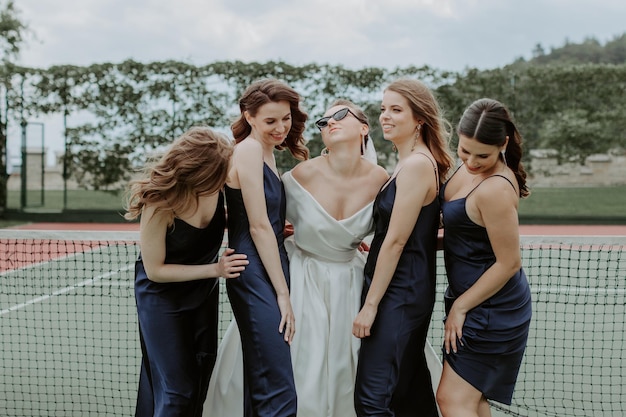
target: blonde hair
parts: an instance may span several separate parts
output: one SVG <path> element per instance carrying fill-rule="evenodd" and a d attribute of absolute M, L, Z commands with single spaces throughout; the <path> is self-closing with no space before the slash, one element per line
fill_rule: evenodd
<path fill-rule="evenodd" d="M 148 163 L 144 169 L 143 178 L 132 181 L 128 185 L 125 218 L 130 221 L 139 217 L 144 207 L 149 204 L 156 206 L 156 209 L 169 212 L 171 225 L 176 214 L 192 208 L 197 209 L 199 195 L 215 193 L 223 188 L 227 176 L 230 158 L 233 152 L 233 145 L 225 136 L 205 127 L 193 127 L 184 133 L 173 142 L 165 153 L 155 161 Z"/>

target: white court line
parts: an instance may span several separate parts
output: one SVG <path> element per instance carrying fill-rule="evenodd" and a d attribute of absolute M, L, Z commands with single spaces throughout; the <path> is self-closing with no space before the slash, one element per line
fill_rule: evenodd
<path fill-rule="evenodd" d="M 30 305 L 70 292 L 76 289 L 94 284 L 101 280 L 112 276 L 119 273 L 128 271 L 134 268 L 134 264 L 119 269 L 116 271 L 111 271 L 93 278 L 80 282 L 76 284 L 59 289 L 49 294 L 43 295 L 22 303 L 17 304 L 6 309 L 0 310 L 0 316 L 13 311 L 19 310 Z"/>

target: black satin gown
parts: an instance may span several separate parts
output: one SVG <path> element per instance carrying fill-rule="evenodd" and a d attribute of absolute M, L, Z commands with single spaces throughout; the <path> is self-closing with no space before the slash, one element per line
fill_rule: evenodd
<path fill-rule="evenodd" d="M 142 361 L 136 411 L 137 417 L 170 416 L 200 416 L 217 354 L 219 291 L 216 277 L 185 282 L 160 283 L 151 281 L 147 275 L 140 255 L 135 267 L 135 294 L 138 316 Z M 166 264 L 187 264 L 194 265 L 215 263 L 224 239 L 225 221 L 224 195 L 220 193 L 216 211 L 210 224 L 205 228 L 199 229 L 177 218 L 166 234 Z"/>
<path fill-rule="evenodd" d="M 250 225 L 240 189 L 233 189 L 227 186 L 226 193 L 228 212 L 228 232 L 229 246 L 239 253 L 247 254 L 249 263 L 238 278 L 227 280 L 227 291 L 240 334 L 242 344 L 244 367 L 244 413 L 246 417 L 283 417 L 296 415 L 297 400 L 289 345 L 278 331 L 281 315 L 277 302 L 277 295 L 266 271 L 250 234 Z M 264 163 L 264 190 L 268 217 L 276 236 L 283 272 L 289 286 L 289 268 L 283 233 L 285 224 L 286 198 L 282 182 L 268 166 Z"/>
<path fill-rule="evenodd" d="M 509 280 L 502 289 L 493 296 L 467 313 L 463 329 L 462 345 L 457 343 L 457 353 L 446 354 L 444 349 L 444 360 L 453 368 L 455 372 L 477 389 L 488 399 L 511 405 L 514 388 L 527 342 L 531 317 L 531 297 L 530 288 L 524 271 L 521 267 Z M 472 286 L 496 260 L 486 229 L 472 221 L 468 216 L 466 210 L 466 200 L 479 184 L 465 197 L 449 201 L 444 199 L 446 183 L 440 190 L 444 228 L 444 257 L 449 286 L 445 294 L 447 314 L 454 300 Z M 505 176 L 497 175 L 509 181 Z"/>
<path fill-rule="evenodd" d="M 440 214 L 438 198 L 421 209 L 417 221 L 406 243 L 388 288 L 379 304 L 377 314 L 371 330 L 371 336 L 362 339 L 359 356 L 355 389 L 355 407 L 358 416 L 397 416 L 434 417 L 438 416 L 430 375 L 424 352 L 427 334 L 435 299 L 436 263 L 436 246 Z M 375 233 L 366 264 L 362 303 L 371 284 L 380 249 L 388 229 L 396 195 L 396 185 L 394 177 L 384 189 L 378 194 L 374 204 Z"/>

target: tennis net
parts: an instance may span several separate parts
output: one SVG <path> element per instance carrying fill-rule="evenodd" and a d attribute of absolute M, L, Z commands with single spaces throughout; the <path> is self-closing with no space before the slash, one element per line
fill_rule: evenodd
<path fill-rule="evenodd" d="M 134 414 L 140 359 L 139 341 L 133 288 L 134 264 L 138 254 L 138 234 L 134 232 L 67 232 L 0 230 L 0 413 L 9 416 L 126 416 Z M 506 414 L 529 416 L 626 416 L 626 363 L 622 359 L 626 353 L 626 237 L 523 236 L 522 257 L 533 295 L 533 317 L 528 345 L 511 407 L 493 404 Z M 446 280 L 440 253 L 438 263 L 438 295 L 429 336 L 430 341 L 438 353 L 442 342 L 443 292 Z M 231 319 L 230 307 L 222 285 L 220 326 L 223 333 Z"/>

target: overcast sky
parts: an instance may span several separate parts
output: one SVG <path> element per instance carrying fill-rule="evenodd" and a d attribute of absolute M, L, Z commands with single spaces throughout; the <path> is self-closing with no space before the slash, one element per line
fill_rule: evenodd
<path fill-rule="evenodd" d="M 293 65 L 317 64 L 340 64 L 354 70 L 370 66 L 389 68 L 428 65 L 436 69 L 460 71 L 468 67 L 484 69 L 504 66 L 519 57 L 529 59 L 536 45 L 541 44 L 548 53 L 551 47 L 560 47 L 567 41 L 578 43 L 591 36 L 603 43 L 626 32 L 626 0 L 306 0 L 71 0 L 15 0 L 21 18 L 35 35 L 28 38 L 19 61 L 24 66 L 44 68 L 61 64 L 84 65 L 106 62 L 120 63 L 128 58 L 143 62 L 177 60 L 199 65 L 220 61 L 264 62 L 270 60 L 281 60 Z M 62 149 L 60 120 L 45 120 L 46 146 L 52 151 Z M 10 137 L 10 152 L 18 149 L 19 133 Z"/>
<path fill-rule="evenodd" d="M 23 19 L 37 36 L 23 49 L 21 63 L 26 66 L 43 67 L 60 64 L 86 65 L 104 62 L 120 62 L 130 59 L 147 62 L 173 59 L 199 65 L 226 60 L 258 61 L 281 60 L 294 65 L 313 63 L 339 64 L 355 69 L 371 66 L 390 68 L 425 64 L 438 69 L 461 70 L 469 66 L 483 69 L 503 66 L 518 57 L 530 58 L 533 49 L 538 42 L 546 48 L 562 46 L 565 41 L 580 42 L 587 37 L 594 37 L 603 43 L 626 31 L 626 0 L 309 0 L 305 1 L 253 0 L 16 0 Z"/>

